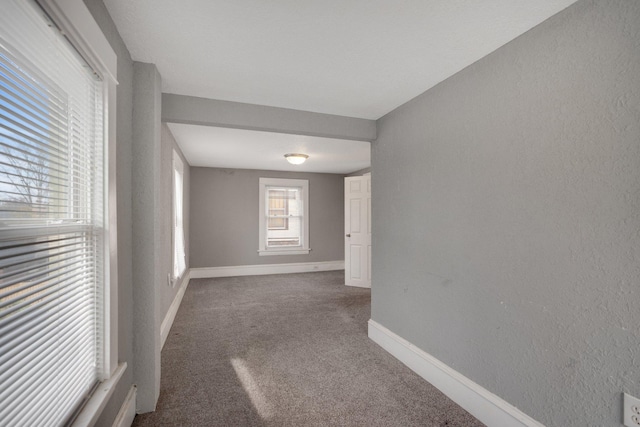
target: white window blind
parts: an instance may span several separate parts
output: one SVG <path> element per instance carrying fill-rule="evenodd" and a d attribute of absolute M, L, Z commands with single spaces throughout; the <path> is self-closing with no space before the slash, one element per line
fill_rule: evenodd
<path fill-rule="evenodd" d="M 173 263 L 173 278 L 180 278 L 186 268 L 185 243 L 184 234 L 183 211 L 183 194 L 184 190 L 183 183 L 184 166 L 182 161 L 178 154 L 174 150 L 173 154 L 174 176 L 174 216 L 173 239 L 174 244 Z"/>
<path fill-rule="evenodd" d="M 103 84 L 38 8 L 28 0 L 3 0 L 0 22 L 0 418 L 2 426 L 62 425 L 69 421 L 104 374 L 102 370 L 103 341 L 102 308 L 104 265 L 104 179 Z"/>

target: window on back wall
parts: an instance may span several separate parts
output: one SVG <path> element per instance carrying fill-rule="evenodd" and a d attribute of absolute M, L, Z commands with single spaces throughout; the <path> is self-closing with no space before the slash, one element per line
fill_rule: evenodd
<path fill-rule="evenodd" d="M 105 307 L 108 296 L 106 274 L 109 268 L 105 171 L 105 84 L 78 54 L 38 7 L 26 0 L 3 0 L 0 18 L 0 419 L 2 425 L 62 425 L 69 421 L 101 380 L 108 378 L 111 373 Z"/>
<path fill-rule="evenodd" d="M 260 178 L 259 183 L 260 188 L 259 199 L 259 255 L 285 255 L 306 254 L 310 251 L 308 233 L 309 228 L 308 213 L 308 181 L 295 179 Z"/>

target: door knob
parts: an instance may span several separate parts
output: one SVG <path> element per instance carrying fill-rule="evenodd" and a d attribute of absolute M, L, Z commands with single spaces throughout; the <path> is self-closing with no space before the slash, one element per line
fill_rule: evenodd
<path fill-rule="evenodd" d="M 351 237 L 351 234 L 346 234 L 346 237 Z"/>

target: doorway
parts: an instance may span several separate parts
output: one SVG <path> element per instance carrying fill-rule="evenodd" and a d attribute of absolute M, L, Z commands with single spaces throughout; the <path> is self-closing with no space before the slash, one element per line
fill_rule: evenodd
<path fill-rule="evenodd" d="M 346 177 L 345 182 L 345 285 L 370 288 L 371 284 L 371 177 L 370 173 L 362 176 Z"/>

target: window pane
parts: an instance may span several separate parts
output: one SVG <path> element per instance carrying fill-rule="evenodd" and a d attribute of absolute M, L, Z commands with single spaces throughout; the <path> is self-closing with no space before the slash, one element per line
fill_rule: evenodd
<path fill-rule="evenodd" d="M 288 228 L 288 218 L 283 218 L 288 216 L 287 190 L 270 189 L 267 196 L 268 200 L 268 227 L 270 230 L 275 229 L 283 230 Z"/>
<path fill-rule="evenodd" d="M 6 223 L 40 223 L 60 219 L 71 219 L 71 186 L 68 177 L 71 165 L 69 161 L 70 151 L 73 147 L 66 143 L 68 137 L 67 126 L 59 127 L 59 121 L 64 118 L 55 110 L 56 106 L 68 110 L 67 99 L 59 94 L 55 97 L 46 90 L 46 86 L 35 80 L 20 67 L 10 53 L 0 47 L 0 121 L 0 204 L 0 216 Z"/>
<path fill-rule="evenodd" d="M 267 247 L 292 247 L 301 246 L 302 222 L 301 192 L 299 188 L 278 188 L 268 187 L 266 197 L 268 201 L 267 212 Z"/>

